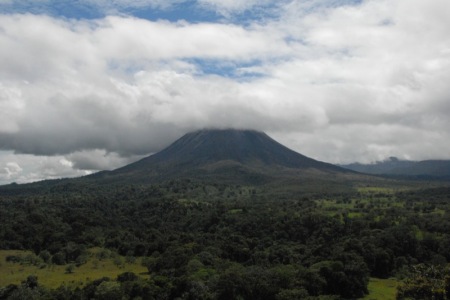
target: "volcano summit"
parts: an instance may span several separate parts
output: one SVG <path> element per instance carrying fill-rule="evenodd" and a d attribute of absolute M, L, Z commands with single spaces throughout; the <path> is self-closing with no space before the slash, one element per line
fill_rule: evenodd
<path fill-rule="evenodd" d="M 240 181 L 253 183 L 266 181 L 281 177 L 286 178 L 310 176 L 325 176 L 354 173 L 353 172 L 333 165 L 315 160 L 293 151 L 277 142 L 264 133 L 251 130 L 217 129 L 201 130 L 184 135 L 162 151 L 119 169 L 97 173 L 91 176 L 99 179 L 116 182 L 122 180 L 144 183 L 164 181 L 170 179 L 188 178 L 209 179 L 217 179 L 229 182 L 236 182 Z"/>

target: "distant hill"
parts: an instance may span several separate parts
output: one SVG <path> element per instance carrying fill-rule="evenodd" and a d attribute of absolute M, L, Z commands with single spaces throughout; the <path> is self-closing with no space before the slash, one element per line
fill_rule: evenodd
<path fill-rule="evenodd" d="M 290 177 L 298 175 L 306 176 L 310 174 L 314 176 L 328 174 L 350 174 L 354 172 L 331 164 L 312 159 L 293 151 L 277 142 L 264 133 L 251 130 L 240 130 L 228 129 L 224 130 L 212 129 L 210 130 L 202 130 L 186 134 L 162 151 L 119 169 L 94 174 L 91 177 L 103 180 L 131 180 L 139 182 L 159 181 L 176 178 L 204 178 L 232 181 L 243 181 L 243 183 L 257 183 L 279 177 Z"/>
<path fill-rule="evenodd" d="M 383 175 L 417 177 L 441 178 L 450 178 L 450 160 L 434 160 L 416 161 L 400 160 L 394 157 L 392 157 L 385 161 L 381 161 L 371 164 L 365 164 L 355 163 L 340 166 L 351 170 L 363 173 L 381 175 Z"/>

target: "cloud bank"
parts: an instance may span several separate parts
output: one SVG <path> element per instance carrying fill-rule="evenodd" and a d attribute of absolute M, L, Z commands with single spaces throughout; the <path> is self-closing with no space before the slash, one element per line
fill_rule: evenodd
<path fill-rule="evenodd" d="M 267 2 L 202 0 L 196 4 L 218 12 L 227 18 L 244 13 L 255 6 L 271 9 L 272 18 L 263 18 L 242 24 L 232 21 L 202 22 L 151 20 L 120 14 L 93 19 L 72 19 L 42 14 L 14 13 L 0 15 L 0 147 L 0 183 L 15 181 L 23 182 L 61 176 L 76 176 L 97 170 L 114 168 L 161 149 L 186 132 L 207 127 L 249 128 L 267 132 L 276 139 L 297 151 L 314 158 L 334 163 L 369 162 L 392 156 L 411 159 L 450 158 L 450 85 L 450 3 L 445 0 L 384 0 L 340 3 L 322 0 L 280 2 L 276 7 Z M 137 1 L 131 8 L 150 6 L 166 10 L 185 1 Z M 95 2 L 110 11 L 131 5 L 128 1 Z"/>

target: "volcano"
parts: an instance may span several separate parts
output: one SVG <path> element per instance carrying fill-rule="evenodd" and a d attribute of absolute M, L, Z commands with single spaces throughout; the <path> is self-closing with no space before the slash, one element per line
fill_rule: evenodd
<path fill-rule="evenodd" d="M 327 163 L 318 161 L 293 151 L 272 139 L 265 133 L 252 130 L 216 129 L 201 130 L 184 135 L 162 151 L 121 168 L 111 171 L 106 171 L 91 175 L 95 178 L 115 182 L 124 180 L 141 183 L 158 182 L 170 179 L 191 178 L 218 180 L 229 182 L 262 183 L 281 177 L 288 178 L 311 175 L 319 176 L 355 173 L 355 172 Z"/>

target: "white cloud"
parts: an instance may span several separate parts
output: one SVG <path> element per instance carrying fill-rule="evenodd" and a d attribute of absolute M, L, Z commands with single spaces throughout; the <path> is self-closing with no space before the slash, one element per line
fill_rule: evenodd
<path fill-rule="evenodd" d="M 73 169 L 66 161 L 64 157 L 60 156 L 56 156 L 48 157 L 31 155 L 17 154 L 7 151 L 0 151 L 0 184 L 5 184 L 13 182 L 22 183 L 37 181 L 44 179 L 52 179 L 68 177 L 81 176 L 88 174 L 90 171 Z"/>
<path fill-rule="evenodd" d="M 93 150 L 86 150 L 73 153 L 66 156 L 63 160 L 65 164 L 76 169 L 81 170 L 93 171 L 104 170 L 109 170 L 121 167 L 137 160 L 142 156 L 121 157 L 116 153 L 107 152 L 104 150 L 95 149 Z"/>
<path fill-rule="evenodd" d="M 0 170 L 0 176 L 4 177 L 5 179 L 9 180 L 14 177 L 21 172 L 22 172 L 23 169 L 15 162 L 7 162 L 3 168 L 3 170 Z"/>
<path fill-rule="evenodd" d="M 0 15 L 0 148 L 30 154 L 56 156 L 46 157 L 49 167 L 35 162 L 44 160 L 43 156 L 7 155 L 3 162 L 16 162 L 22 168 L 20 180 L 63 174 L 76 175 L 87 170 L 110 169 L 162 148 L 187 131 L 205 127 L 236 127 L 263 130 L 300 152 L 315 158 L 331 162 L 374 161 L 389 156 L 408 157 L 414 159 L 449 158 L 450 68 L 450 3 L 445 0 L 426 1 L 416 0 L 368 0 L 356 5 L 330 5 L 330 1 L 292 1 L 277 8 L 283 13 L 275 20 L 256 21 L 243 27 L 237 24 L 152 22 L 131 17 L 108 17 L 96 20 L 64 20 L 41 15 Z M 230 66 L 264 75 L 260 77 L 242 79 L 208 74 L 201 62 Z M 230 12 L 246 11 L 257 2 L 203 0 L 203 4 Z M 42 167 L 41 177 L 26 165 L 32 163 Z M 156 5 L 160 2 L 141 1 L 133 5 Z M 126 5 L 127 1 L 119 1 L 113 5 Z"/>
<path fill-rule="evenodd" d="M 64 154 L 86 149 L 103 149 L 129 154 L 151 152 L 179 135 L 184 128 L 192 128 L 192 121 L 201 127 L 199 115 L 214 109 L 214 103 L 219 104 L 229 98 L 228 91 L 239 90 L 239 84 L 217 77 L 195 78 L 195 67 L 178 59 L 193 57 L 221 59 L 246 60 L 254 57 L 278 55 L 276 44 L 272 36 L 267 36 L 260 32 L 247 30 L 232 25 L 210 24 L 173 24 L 165 22 L 152 22 L 130 18 L 112 17 L 93 22 L 81 21 L 62 21 L 43 16 L 17 15 L 0 17 L 0 25 L 3 29 L 0 38 L 5 46 L 0 53 L 1 62 L 0 81 L 7 115 L 15 117 L 4 118 L 7 125 L 0 135 L 0 141 L 3 148 L 25 153 L 43 154 Z M 224 103 L 224 107 L 239 107 L 239 96 L 229 105 Z M 233 124 L 230 120 L 224 123 Z M 163 129 L 165 133 L 157 133 Z M 180 117 L 182 111 L 185 115 Z"/>
<path fill-rule="evenodd" d="M 21 109 L 25 106 L 21 98 L 21 90 L 13 86 L 4 86 L 0 81 L 0 132 L 9 133 L 17 132 L 19 129 L 15 121 L 20 113 Z"/>
<path fill-rule="evenodd" d="M 50 77 L 59 74 L 58 78 L 49 78 L 53 80 L 68 80 L 64 77 L 84 75 L 91 76 L 100 75 L 104 78 L 113 68 L 137 68 L 154 67 L 150 62 L 183 58 L 250 60 L 272 56 L 285 55 L 289 50 L 280 38 L 257 30 L 245 29 L 235 25 L 213 24 L 200 24 L 156 22 L 127 17 L 110 17 L 94 21 L 63 21 L 39 15 L 0 15 L 0 40 L 2 44 L 0 55 L 2 62 L 1 78 L 31 81 Z"/>
<path fill-rule="evenodd" d="M 98 48 L 105 57 L 111 60 L 122 60 L 137 61 L 149 59 L 167 59 L 191 57 L 222 59 L 254 59 L 268 55 L 283 55 L 288 49 L 280 38 L 268 35 L 262 32 L 245 29 L 235 25 L 229 25 L 206 23 L 199 24 L 155 22 L 129 18 L 109 17 L 101 22 L 92 37 L 96 42 Z"/>
<path fill-rule="evenodd" d="M 392 155 L 417 159 L 450 158 L 444 150 L 448 146 L 450 123 L 443 115 L 449 111 L 450 89 L 447 84 L 449 77 L 449 53 L 450 39 L 448 35 L 450 4 L 446 1 L 425 2 L 424 1 L 364 1 L 361 5 L 334 7 L 318 10 L 299 18 L 302 13 L 294 9 L 304 9 L 300 2 L 292 2 L 283 20 L 271 26 L 280 28 L 299 48 L 298 54 L 287 63 L 274 66 L 272 73 L 286 86 L 295 87 L 297 95 L 305 95 L 325 111 L 329 123 L 325 126 L 315 128 L 313 133 L 299 135 L 298 133 L 278 133 L 281 138 L 303 152 L 333 162 L 370 161 Z"/>
<path fill-rule="evenodd" d="M 30 154 L 15 154 L 9 151 L 0 151 L 0 184 L 7 184 L 12 182 L 23 183 L 38 181 L 44 179 L 54 179 L 70 177 L 77 177 L 90 174 L 95 171 L 113 169 L 121 167 L 142 158 L 142 156 L 121 157 L 116 153 L 109 153 L 103 150 L 95 149 L 74 152 L 68 155 L 44 156 L 38 156 Z"/>

